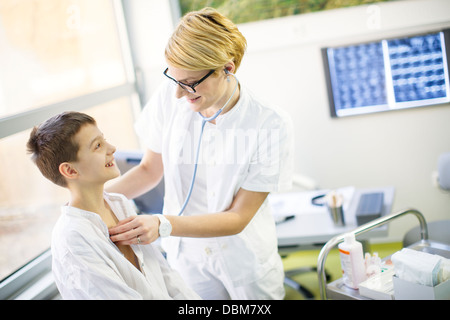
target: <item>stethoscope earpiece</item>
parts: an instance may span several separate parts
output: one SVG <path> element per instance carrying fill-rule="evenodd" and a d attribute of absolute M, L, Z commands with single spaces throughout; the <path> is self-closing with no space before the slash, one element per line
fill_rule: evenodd
<path fill-rule="evenodd" d="M 231 81 L 229 75 L 232 73 L 227 69 L 225 68 L 224 70 L 227 76 L 227 82 L 230 82 Z"/>

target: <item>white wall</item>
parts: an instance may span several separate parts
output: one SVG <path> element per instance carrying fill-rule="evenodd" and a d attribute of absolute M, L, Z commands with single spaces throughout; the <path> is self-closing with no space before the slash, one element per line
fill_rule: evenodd
<path fill-rule="evenodd" d="M 444 152 L 450 151 L 450 105 L 395 111 L 337 119 L 330 118 L 325 80 L 320 48 L 331 45 L 354 43 L 435 30 L 441 27 L 450 27 L 450 0 L 401 0 L 370 6 L 362 6 L 301 15 L 240 25 L 240 29 L 248 40 L 248 51 L 238 72 L 239 80 L 264 100 L 282 107 L 290 113 L 295 124 L 296 152 L 296 172 L 313 177 L 324 189 L 352 185 L 359 187 L 372 187 L 392 185 L 397 188 L 393 210 L 413 207 L 421 211 L 428 221 L 450 218 L 450 195 L 433 187 L 431 176 L 437 165 L 438 156 Z M 165 67 L 163 49 L 173 26 L 167 0 L 132 0 L 144 7 L 134 7 L 134 25 L 133 38 L 146 50 L 138 53 L 139 63 L 146 73 L 148 90 L 152 91 L 161 78 L 161 74 Z M 414 217 L 405 217 L 391 224 L 389 237 L 380 241 L 400 241 L 406 231 L 417 224 Z"/>
<path fill-rule="evenodd" d="M 323 65 L 320 48 L 338 44 L 348 44 L 433 30 L 450 25 L 450 0 L 404 0 L 376 5 L 355 7 L 289 17 L 240 25 L 240 29 L 248 40 L 248 50 L 238 74 L 241 81 L 261 98 L 284 108 L 290 113 L 295 124 L 296 152 L 296 172 L 311 176 L 324 188 L 332 188 L 349 185 L 360 187 L 374 187 L 392 185 L 396 188 L 394 211 L 409 207 L 413 207 L 421 211 L 428 221 L 440 219 L 450 219 L 450 195 L 433 187 L 431 176 L 437 165 L 438 155 L 450 151 L 450 105 L 411 109 L 337 119 L 330 117 Z M 398 220 L 390 225 L 390 237 L 382 241 L 399 241 L 409 228 L 417 225 L 416 219 L 412 217 Z"/>

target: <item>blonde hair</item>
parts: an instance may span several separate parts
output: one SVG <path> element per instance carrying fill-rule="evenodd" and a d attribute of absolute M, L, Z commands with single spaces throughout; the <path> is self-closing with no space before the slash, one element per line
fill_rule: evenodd
<path fill-rule="evenodd" d="M 169 40 L 165 50 L 165 55 L 167 62 L 177 68 L 194 71 L 207 70 L 217 70 L 230 61 L 234 62 L 236 71 L 238 69 L 243 57 L 247 44 L 246 40 L 233 22 L 212 8 L 204 8 L 202 10 L 188 13 L 182 18 Z"/>

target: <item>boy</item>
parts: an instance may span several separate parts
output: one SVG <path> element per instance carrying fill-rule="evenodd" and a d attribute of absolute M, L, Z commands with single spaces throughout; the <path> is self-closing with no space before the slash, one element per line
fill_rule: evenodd
<path fill-rule="evenodd" d="M 63 299 L 199 299 L 198 295 L 188 288 L 179 275 L 170 268 L 160 252 L 151 245 L 141 246 L 116 246 L 109 238 L 108 228 L 116 225 L 118 221 L 136 214 L 131 204 L 123 195 L 104 193 L 104 185 L 108 180 L 118 177 L 120 173 L 114 162 L 115 147 L 106 141 L 93 118 L 85 114 L 76 112 L 65 112 L 49 119 L 32 130 L 27 146 L 33 160 L 44 176 L 56 184 L 70 190 L 70 202 L 62 208 L 62 214 L 55 226 L 52 235 L 52 268 L 56 284 Z"/>

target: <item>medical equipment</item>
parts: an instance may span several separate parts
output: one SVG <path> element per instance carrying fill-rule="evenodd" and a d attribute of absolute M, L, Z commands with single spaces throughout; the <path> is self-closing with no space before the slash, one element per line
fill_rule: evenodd
<path fill-rule="evenodd" d="M 362 244 L 355 239 L 355 235 L 352 233 L 348 233 L 344 235 L 344 241 L 338 245 L 340 255 L 341 265 L 343 273 L 343 280 L 344 284 L 351 288 L 356 289 L 359 287 L 359 283 L 363 282 L 367 277 L 365 271 L 365 269 Z"/>
<path fill-rule="evenodd" d="M 377 41 L 325 47 L 322 51 L 326 81 L 328 92 L 330 111 L 332 117 L 343 117 L 352 115 L 435 105 L 450 102 L 449 77 L 449 70 L 447 62 L 450 58 L 450 54 L 448 49 L 450 29 L 425 34 L 417 34 L 404 37 L 384 39 Z"/>
<path fill-rule="evenodd" d="M 440 155 L 438 159 L 438 179 L 439 187 L 443 189 L 444 190 L 450 190 L 450 152 L 448 152 Z"/>
<path fill-rule="evenodd" d="M 341 290 L 342 286 L 335 290 L 331 283 L 328 286 L 325 273 L 325 263 L 329 252 L 344 239 L 345 233 L 334 237 L 326 243 L 320 252 L 318 258 L 317 269 L 321 299 L 325 300 L 329 294 L 331 295 L 339 291 L 336 295 L 339 300 L 340 291 L 344 291 L 343 295 L 353 295 L 353 292 L 348 293 L 348 290 Z M 418 219 L 420 226 L 420 231 L 422 242 L 419 244 L 424 245 L 429 243 L 428 238 L 428 232 L 426 220 L 420 212 L 414 209 L 408 209 L 387 215 L 372 221 L 355 229 L 351 232 L 356 236 L 360 235 L 378 227 L 381 226 L 408 214 L 412 214 Z"/>
<path fill-rule="evenodd" d="M 380 217 L 381 217 L 381 213 L 383 209 L 384 199 L 384 192 L 375 192 L 373 193 L 369 193 L 361 195 L 359 203 L 357 209 L 356 213 L 356 217 L 357 225 L 359 226 L 369 222 Z"/>
<path fill-rule="evenodd" d="M 392 221 L 409 214 L 416 216 L 420 225 L 420 232 L 421 240 L 407 247 L 408 248 L 419 251 L 427 252 L 433 254 L 438 254 L 446 257 L 442 253 L 450 253 L 450 246 L 433 240 L 430 240 L 428 236 L 428 226 L 423 214 L 416 210 L 410 208 L 380 218 L 372 221 L 351 231 L 356 237 L 391 222 Z M 344 286 L 341 279 L 336 280 L 331 283 L 327 284 L 325 269 L 326 258 L 331 249 L 343 241 L 345 234 L 341 234 L 329 240 L 322 249 L 318 256 L 317 271 L 319 279 L 319 284 L 321 299 L 326 299 L 329 297 L 333 299 L 365 299 L 357 291 Z"/>
<path fill-rule="evenodd" d="M 396 276 L 404 280 L 428 286 L 435 286 L 439 284 L 438 275 L 441 271 L 441 263 L 443 267 L 446 263 L 446 259 L 438 255 L 428 253 L 414 250 L 407 248 L 403 248 L 402 250 L 397 252 L 392 255 L 391 259 L 393 263 Z"/>
<path fill-rule="evenodd" d="M 379 257 L 377 252 L 375 252 L 372 256 L 369 252 L 365 252 L 365 266 L 366 274 L 367 278 L 371 277 L 382 272 L 382 262 L 380 257 Z"/>
<path fill-rule="evenodd" d="M 177 215 L 180 216 L 184 211 L 190 199 L 194 184 L 196 176 L 198 164 L 202 135 L 203 135 L 204 127 L 207 122 L 215 120 L 222 112 L 229 103 L 236 92 L 239 85 L 239 82 L 236 76 L 232 73 L 225 69 L 225 73 L 228 75 L 232 75 L 236 80 L 236 84 L 232 94 L 227 101 L 213 116 L 209 117 L 204 117 L 199 111 L 198 113 L 202 118 L 201 130 L 198 142 L 197 150 L 196 154 L 194 170 L 192 180 L 184 203 L 180 211 Z M 227 76 L 227 82 L 229 79 Z"/>

